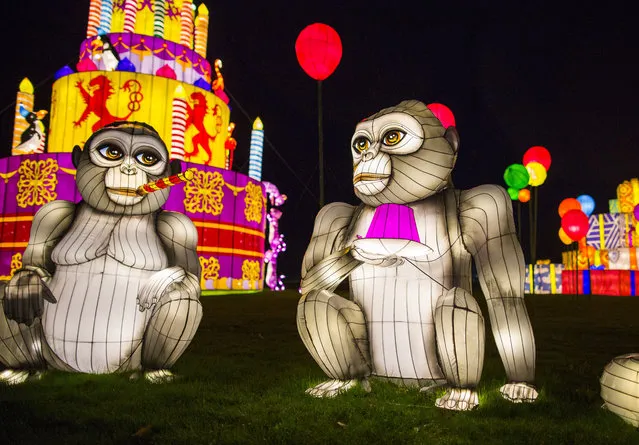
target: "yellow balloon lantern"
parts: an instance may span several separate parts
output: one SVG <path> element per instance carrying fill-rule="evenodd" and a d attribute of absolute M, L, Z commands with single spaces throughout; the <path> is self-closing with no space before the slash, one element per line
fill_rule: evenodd
<path fill-rule="evenodd" d="M 573 242 L 571 238 L 565 233 L 564 229 L 560 227 L 558 233 L 560 239 L 565 245 L 569 245 Z"/>
<path fill-rule="evenodd" d="M 530 177 L 529 181 L 529 185 L 534 186 L 538 186 L 542 185 L 545 181 L 547 177 L 547 171 L 541 163 L 537 162 L 529 162 L 525 167 L 528 172 Z"/>

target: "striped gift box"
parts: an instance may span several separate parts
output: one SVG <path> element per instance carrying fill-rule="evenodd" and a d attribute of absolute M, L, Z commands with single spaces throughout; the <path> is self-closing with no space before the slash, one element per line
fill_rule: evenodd
<path fill-rule="evenodd" d="M 623 246 L 622 235 L 625 235 L 625 221 L 623 214 L 617 213 L 590 214 L 589 221 L 589 229 L 586 236 L 586 243 L 598 249 L 613 249 Z M 624 232 L 621 231 L 624 226 Z"/>

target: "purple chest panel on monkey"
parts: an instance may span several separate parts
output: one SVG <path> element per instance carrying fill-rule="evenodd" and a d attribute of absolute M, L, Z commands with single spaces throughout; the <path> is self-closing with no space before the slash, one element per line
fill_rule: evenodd
<path fill-rule="evenodd" d="M 56 270 L 49 285 L 57 300 L 57 304 L 46 304 L 43 319 L 43 326 L 47 340 L 56 354 L 69 365 L 81 372 L 101 373 L 117 371 L 142 341 L 150 311 L 139 312 L 137 303 L 138 293 L 151 276 L 168 265 L 167 257 L 156 234 L 153 215 L 119 216 L 99 213 L 87 206 L 80 206 L 72 227 L 52 252 L 52 258 L 56 265 Z"/>
<path fill-rule="evenodd" d="M 424 245 L 426 254 L 416 258 L 414 247 L 405 255 L 401 249 L 394 254 L 404 259 L 402 265 L 387 267 L 365 264 L 355 270 L 350 277 L 354 300 L 364 311 L 367 323 L 374 375 L 412 380 L 442 379 L 443 375 L 437 361 L 433 314 L 438 298 L 452 286 L 452 270 L 451 241 L 448 231 L 444 201 L 441 194 L 409 205 L 413 212 L 420 243 Z M 375 208 L 367 206 L 360 216 L 348 245 L 360 236 L 365 237 L 373 220 Z"/>

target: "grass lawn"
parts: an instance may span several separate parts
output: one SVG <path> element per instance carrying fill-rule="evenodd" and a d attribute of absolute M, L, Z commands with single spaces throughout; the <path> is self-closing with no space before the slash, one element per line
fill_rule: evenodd
<path fill-rule="evenodd" d="M 42 380 L 15 387 L 0 387 L 0 444 L 206 444 L 210 443 L 373 444 L 421 443 L 437 444 L 639 444 L 639 431 L 601 408 L 598 380 L 604 367 L 614 356 L 639 350 L 639 298 L 547 295 L 528 296 L 527 301 L 537 341 L 537 385 L 541 395 L 536 404 L 516 405 L 502 400 L 497 390 L 506 380 L 488 325 L 487 352 L 480 392 L 480 407 L 472 412 L 458 413 L 434 408 L 435 394 L 428 395 L 373 380 L 371 394 L 358 389 L 330 401 L 305 397 L 304 389 L 325 379 L 322 372 L 306 351 L 297 334 L 295 316 L 298 294 L 293 291 L 203 297 L 204 317 L 194 341 L 174 369 L 182 378 L 172 384 L 156 386 L 140 381 L 129 381 L 127 375 L 92 376 L 49 372 Z"/>

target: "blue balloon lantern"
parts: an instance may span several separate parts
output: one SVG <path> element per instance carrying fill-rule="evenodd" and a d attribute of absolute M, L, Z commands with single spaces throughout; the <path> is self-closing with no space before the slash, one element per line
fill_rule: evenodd
<path fill-rule="evenodd" d="M 578 200 L 581 205 L 581 210 L 587 215 L 585 216 L 590 216 L 594 210 L 595 206 L 595 202 L 593 198 L 589 195 L 584 195 L 577 196 L 577 202 Z"/>

